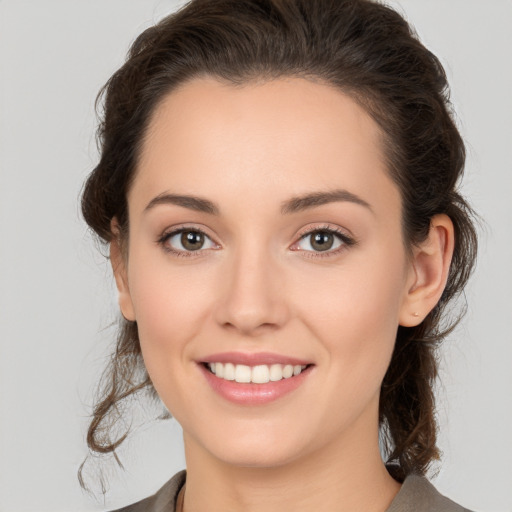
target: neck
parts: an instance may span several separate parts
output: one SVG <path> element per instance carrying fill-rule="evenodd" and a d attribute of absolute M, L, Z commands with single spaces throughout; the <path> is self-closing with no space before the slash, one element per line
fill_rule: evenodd
<path fill-rule="evenodd" d="M 185 445 L 187 465 L 187 485 L 184 504 L 184 512 L 208 511 L 213 512 L 304 512 L 314 510 L 335 510 L 341 512 L 354 512 L 362 510 L 373 512 L 385 512 L 401 486 L 389 475 L 381 458 L 378 443 L 378 428 L 370 429 L 374 435 L 369 436 L 370 432 L 361 432 L 361 428 L 355 428 L 353 435 L 347 435 L 313 453 L 274 467 L 244 467 L 227 463 L 213 456 L 185 435 Z"/>

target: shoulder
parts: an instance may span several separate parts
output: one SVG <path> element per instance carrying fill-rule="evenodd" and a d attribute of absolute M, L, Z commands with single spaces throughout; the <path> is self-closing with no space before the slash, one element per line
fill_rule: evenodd
<path fill-rule="evenodd" d="M 435 488 L 425 477 L 417 475 L 409 475 L 405 480 L 399 492 L 386 512 L 471 512 L 438 492 Z M 153 495 L 136 503 L 110 512 L 174 512 L 178 493 L 186 481 L 186 470 L 178 473 Z"/>
<path fill-rule="evenodd" d="M 185 482 L 186 476 L 186 471 L 184 470 L 174 475 L 164 486 L 153 495 L 136 503 L 110 512 L 174 512 L 175 510 L 177 495 Z"/>
<path fill-rule="evenodd" d="M 417 475 L 409 475 L 405 480 L 399 492 L 386 512 L 470 512 L 469 510 L 457 504 L 448 498 L 439 493 L 435 488 L 425 477 Z"/>

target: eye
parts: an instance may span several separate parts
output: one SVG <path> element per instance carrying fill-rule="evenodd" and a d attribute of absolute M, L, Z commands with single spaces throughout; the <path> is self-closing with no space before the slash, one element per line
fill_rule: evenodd
<path fill-rule="evenodd" d="M 205 233 L 197 229 L 191 229 L 183 228 L 163 235 L 159 241 L 167 251 L 186 256 L 190 253 L 208 249 L 213 249 L 219 247 Z"/>
<path fill-rule="evenodd" d="M 305 233 L 300 239 L 292 248 L 294 250 L 301 250 L 309 252 L 324 253 L 332 254 L 337 252 L 347 246 L 354 245 L 355 241 L 344 233 L 340 231 L 330 228 L 321 228 Z"/>

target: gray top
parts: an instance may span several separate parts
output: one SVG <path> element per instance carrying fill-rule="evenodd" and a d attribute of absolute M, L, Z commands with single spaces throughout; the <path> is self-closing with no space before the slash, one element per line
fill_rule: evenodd
<path fill-rule="evenodd" d="M 416 475 L 410 475 L 405 480 L 399 492 L 394 499 L 386 512 L 471 512 L 458 505 L 451 500 L 441 495 L 425 477 Z M 186 471 L 180 471 L 155 494 L 148 498 L 113 512 L 175 512 L 176 500 L 178 494 L 186 479 Z"/>

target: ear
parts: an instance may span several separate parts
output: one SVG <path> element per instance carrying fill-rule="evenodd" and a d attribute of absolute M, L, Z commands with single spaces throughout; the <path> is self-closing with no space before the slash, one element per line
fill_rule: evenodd
<path fill-rule="evenodd" d="M 439 301 L 446 285 L 454 247 L 454 228 L 451 220 L 446 214 L 438 214 L 431 219 L 429 234 L 423 242 L 413 248 L 413 253 L 404 300 L 400 311 L 399 324 L 406 327 L 412 327 L 420 324 Z"/>
<path fill-rule="evenodd" d="M 110 259 L 118 291 L 118 301 L 122 315 L 126 320 L 135 321 L 135 314 L 133 305 L 130 294 L 127 276 L 126 259 L 125 255 L 123 251 L 119 225 L 115 217 L 111 222 L 111 229 L 113 236 L 110 245 Z"/>

